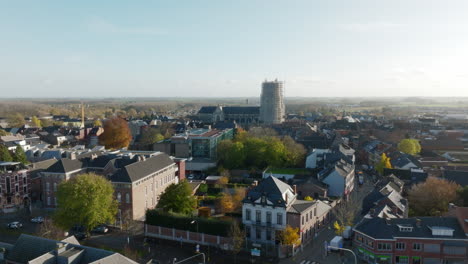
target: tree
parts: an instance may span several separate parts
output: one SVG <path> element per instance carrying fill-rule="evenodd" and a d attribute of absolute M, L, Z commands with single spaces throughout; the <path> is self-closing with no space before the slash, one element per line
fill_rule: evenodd
<path fill-rule="evenodd" d="M 229 180 L 230 179 L 226 176 L 222 176 L 222 178 L 221 176 L 217 182 L 217 184 L 224 186 L 227 184 L 228 184 Z"/>
<path fill-rule="evenodd" d="M 151 128 L 144 130 L 141 137 L 140 142 L 141 145 L 151 145 L 162 140 L 164 140 L 164 136 L 160 133 L 159 129 L 154 128 Z"/>
<path fill-rule="evenodd" d="M 37 236 L 46 238 L 54 240 L 59 240 L 59 241 L 65 238 L 65 231 L 59 227 L 54 223 L 52 219 L 48 218 L 45 218 L 43 222 L 40 226 L 36 233 Z"/>
<path fill-rule="evenodd" d="M 336 235 L 341 236 L 342 236 L 345 229 L 345 225 L 340 224 L 338 221 L 335 221 L 333 225 L 333 226 L 335 230 Z"/>
<path fill-rule="evenodd" d="M 379 172 L 382 176 L 384 169 L 385 168 L 392 168 L 390 160 L 389 156 L 388 158 L 385 153 L 382 153 L 380 161 L 375 165 L 377 172 Z"/>
<path fill-rule="evenodd" d="M 231 252 L 233 253 L 234 257 L 234 263 L 237 263 L 237 255 L 243 248 L 244 247 L 245 233 L 244 231 L 240 229 L 239 225 L 237 222 L 233 222 L 230 227 L 230 229 L 228 235 L 231 240 Z"/>
<path fill-rule="evenodd" d="M 200 185 L 198 189 L 199 192 L 203 193 L 207 193 L 208 189 L 208 185 L 206 184 L 200 184 Z"/>
<path fill-rule="evenodd" d="M 10 133 L 2 129 L 0 129 L 0 136 L 3 136 L 10 135 Z"/>
<path fill-rule="evenodd" d="M 0 144 L 0 161 L 4 161 L 8 162 L 13 161 L 13 159 L 7 147 L 3 145 Z"/>
<path fill-rule="evenodd" d="M 120 148 L 124 148 L 128 146 L 132 138 L 127 122 L 125 120 L 118 117 L 115 117 L 108 120 L 104 123 L 104 131 L 99 137 L 100 143 L 104 145 L 106 148 L 115 149 Z"/>
<path fill-rule="evenodd" d="M 17 146 L 15 152 L 13 156 L 13 160 L 17 162 L 20 162 L 25 165 L 29 163 L 27 159 L 26 155 L 22 147 L 21 146 Z"/>
<path fill-rule="evenodd" d="M 93 126 L 96 127 L 102 127 L 102 123 L 99 119 L 95 119 L 93 122 Z"/>
<path fill-rule="evenodd" d="M 287 224 L 286 228 L 279 233 L 281 243 L 286 246 L 290 246 L 294 251 L 294 247 L 300 245 L 301 243 L 299 232 L 299 228 L 294 228 Z"/>
<path fill-rule="evenodd" d="M 460 201 L 461 204 L 459 205 L 462 206 L 467 207 L 468 205 L 468 186 L 463 186 L 465 187 L 460 187 L 457 191 Z"/>
<path fill-rule="evenodd" d="M 234 211 L 234 206 L 235 208 L 234 202 L 232 196 L 228 193 L 224 192 L 219 200 L 219 208 L 222 213 L 230 213 Z"/>
<path fill-rule="evenodd" d="M 282 137 L 282 141 L 285 147 L 286 151 L 286 165 L 289 167 L 304 167 L 305 158 L 306 154 L 306 150 L 305 147 L 301 144 L 297 143 L 294 139 L 289 136 Z"/>
<path fill-rule="evenodd" d="M 278 135 L 278 134 L 274 129 L 267 127 L 253 127 L 249 129 L 248 134 L 249 137 L 261 138 L 268 137 L 266 138 L 273 137 L 277 137 Z"/>
<path fill-rule="evenodd" d="M 360 207 L 360 206 L 357 201 L 358 200 L 351 197 L 348 201 L 341 200 L 343 201 L 334 207 L 332 211 L 334 216 L 336 220 L 340 226 L 352 226 L 355 218 L 357 214 Z"/>
<path fill-rule="evenodd" d="M 425 182 L 414 185 L 408 192 L 408 198 L 411 210 L 416 216 L 440 216 L 448 211 L 448 204 L 455 201 L 457 198 L 457 189 L 460 187 L 456 183 L 448 181 L 444 179 L 433 177 L 428 177 Z"/>
<path fill-rule="evenodd" d="M 8 117 L 7 122 L 10 128 L 11 127 L 15 127 L 13 128 L 22 127 L 25 123 L 25 121 L 24 116 L 19 113 L 16 113 Z"/>
<path fill-rule="evenodd" d="M 219 143 L 217 147 L 217 151 L 218 161 L 224 166 L 229 169 L 239 168 L 243 167 L 245 163 L 246 155 L 244 148 L 244 144 L 241 142 L 234 142 L 230 140 L 224 140 Z"/>
<path fill-rule="evenodd" d="M 244 199 L 246 195 L 246 189 L 244 188 L 237 188 L 236 187 L 235 192 L 232 196 L 233 201 L 234 205 L 234 211 L 236 212 L 240 212 L 242 209 L 242 202 Z"/>
<path fill-rule="evenodd" d="M 170 212 L 186 214 L 190 214 L 196 207 L 196 199 L 192 195 L 192 189 L 187 181 L 183 181 L 178 184 L 172 184 L 166 188 L 163 194 L 161 194 L 157 207 L 162 209 L 166 212 Z"/>
<path fill-rule="evenodd" d="M 402 152 L 407 153 L 405 154 L 415 155 L 421 152 L 421 147 L 419 141 L 415 139 L 402 139 L 398 145 L 398 149 Z"/>
<path fill-rule="evenodd" d="M 35 116 L 34 115 L 31 119 L 31 121 L 34 125 L 36 127 L 41 127 L 41 120 L 40 120 Z"/>
<path fill-rule="evenodd" d="M 58 226 L 67 230 L 76 224 L 83 225 L 87 232 L 99 224 L 111 223 L 115 221 L 118 205 L 114 195 L 114 190 L 112 184 L 105 178 L 92 173 L 88 173 L 79 175 L 59 184 L 57 192 L 57 209 L 54 216 L 54 221 Z"/>

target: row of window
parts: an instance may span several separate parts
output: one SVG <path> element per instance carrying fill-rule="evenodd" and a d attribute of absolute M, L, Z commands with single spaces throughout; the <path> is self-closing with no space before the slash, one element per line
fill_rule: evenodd
<path fill-rule="evenodd" d="M 130 203 L 130 195 L 131 194 L 127 193 L 125 195 L 125 201 L 126 203 Z M 121 193 L 119 191 L 117 194 L 117 200 L 120 204 L 121 203 L 122 197 Z"/>
<path fill-rule="evenodd" d="M 301 223 L 301 225 L 303 225 L 309 221 L 309 217 L 310 215 L 310 220 L 314 219 L 313 218 L 313 216 L 317 216 L 317 208 L 314 208 L 314 210 L 312 210 L 308 213 L 302 216 Z"/>
<path fill-rule="evenodd" d="M 7 193 L 11 193 L 11 190 L 13 182 L 11 182 L 11 178 L 9 177 L 5 177 L 5 185 L 6 191 Z M 18 175 L 15 175 L 15 183 L 16 181 L 15 188 L 16 192 L 19 192 L 19 186 L 18 188 L 19 179 Z M 26 185 L 27 183 L 27 179 L 25 175 L 23 178 L 23 184 Z M 2 193 L 2 186 L 0 183 L 0 193 Z"/>
<path fill-rule="evenodd" d="M 255 221 L 258 223 L 264 222 L 262 220 L 262 211 L 260 210 L 256 210 L 255 213 Z M 272 213 L 268 211 L 267 211 L 265 215 L 265 222 L 268 224 L 272 224 Z M 277 213 L 276 216 L 276 224 L 278 225 L 282 225 L 283 223 L 283 214 L 281 213 Z M 251 211 L 250 209 L 246 209 L 245 213 L 247 222 L 248 221 L 251 221 Z"/>
<path fill-rule="evenodd" d="M 50 192 L 50 183 L 48 182 L 46 182 L 46 191 L 49 192 Z M 54 182 L 53 185 L 53 191 L 56 192 L 57 190 L 57 183 Z"/>

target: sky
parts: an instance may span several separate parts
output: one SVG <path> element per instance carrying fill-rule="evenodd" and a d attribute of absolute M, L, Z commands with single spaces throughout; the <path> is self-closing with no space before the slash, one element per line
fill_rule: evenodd
<path fill-rule="evenodd" d="M 290 97 L 364 97 L 399 96 L 468 96 L 468 1 L 396 0 L 389 1 L 359 0 L 348 1 L 340 0 L 258 0 L 124 1 L 116 0 L 86 1 L 37 0 L 23 1 L 0 0 L 0 97 L 259 97 L 263 80 L 279 79 L 285 81 L 285 96 Z"/>

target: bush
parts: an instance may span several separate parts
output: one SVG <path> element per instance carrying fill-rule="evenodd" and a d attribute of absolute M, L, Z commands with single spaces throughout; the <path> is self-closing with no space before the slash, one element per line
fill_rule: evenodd
<path fill-rule="evenodd" d="M 181 230 L 187 230 L 193 232 L 197 232 L 197 224 L 190 224 L 194 220 L 198 222 L 198 231 L 202 233 L 227 237 L 228 235 L 229 229 L 232 223 L 231 221 L 223 221 L 219 220 L 184 216 L 186 215 L 173 214 L 161 212 L 154 210 L 148 210 L 146 214 L 146 223 L 150 225 L 160 226 L 168 228 L 173 228 Z"/>

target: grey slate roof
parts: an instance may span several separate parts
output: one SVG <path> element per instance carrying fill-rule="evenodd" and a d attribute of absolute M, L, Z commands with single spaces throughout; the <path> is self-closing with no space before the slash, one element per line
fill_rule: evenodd
<path fill-rule="evenodd" d="M 307 210 L 315 205 L 316 203 L 315 201 L 297 200 L 295 200 L 291 205 L 291 207 L 286 211 L 289 213 L 299 213 L 299 214 Z"/>
<path fill-rule="evenodd" d="M 225 114 L 259 114 L 260 110 L 259 111 L 260 107 L 258 106 L 225 106 L 227 107 L 223 107 L 222 109 Z"/>
<path fill-rule="evenodd" d="M 264 195 L 266 196 L 266 199 L 274 203 L 275 206 L 280 206 L 285 207 L 287 202 L 283 199 L 282 194 L 288 190 L 293 191 L 291 187 L 287 184 L 283 182 L 275 177 L 271 176 L 263 180 L 256 186 L 250 190 L 248 192 L 245 199 L 242 201 L 245 203 L 253 203 Z"/>
<path fill-rule="evenodd" d="M 468 171 L 459 171 L 447 170 L 449 171 L 444 171 L 444 176 L 446 180 L 452 181 L 462 186 L 462 187 L 467 186 L 468 186 Z"/>
<path fill-rule="evenodd" d="M 61 255 L 71 255 L 82 251 L 82 255 L 77 259 L 76 264 L 95 263 L 110 264 L 119 263 L 137 263 L 117 253 L 105 250 L 83 246 L 79 245 L 75 239 L 68 238 L 62 241 L 58 241 L 24 234 L 22 234 L 18 239 L 11 250 L 8 251 L 5 259 L 19 263 L 28 263 L 41 264 L 55 262 L 54 258 L 56 258 L 55 254 L 50 253 L 56 249 L 58 243 L 67 243 L 65 250 Z"/>
<path fill-rule="evenodd" d="M 62 173 L 66 173 L 77 170 L 83 168 L 83 162 L 79 160 L 72 160 L 67 158 L 63 158 L 59 160 L 54 164 L 47 169 L 46 168 L 45 172 Z"/>
<path fill-rule="evenodd" d="M 215 111 L 217 107 L 215 106 L 203 106 L 203 108 L 202 106 L 198 112 L 200 114 L 211 114 Z"/>
<path fill-rule="evenodd" d="M 160 153 L 152 157 L 148 158 L 143 161 L 135 162 L 125 166 L 113 174 L 110 178 L 112 182 L 127 182 L 129 183 L 134 182 L 169 166 L 175 164 L 168 154 Z"/>
<path fill-rule="evenodd" d="M 421 223 L 420 227 L 416 227 L 417 218 L 387 219 L 379 218 L 365 219 L 354 228 L 355 230 L 360 232 L 375 239 L 392 239 L 396 237 L 405 237 L 428 238 L 439 238 L 462 239 L 467 239 L 467 238 L 457 219 L 450 217 L 420 217 Z M 453 237 L 441 236 L 433 236 L 432 231 L 428 228 L 434 226 L 445 227 L 454 229 Z M 412 232 L 401 232 L 398 225 L 410 225 L 414 228 Z"/>

